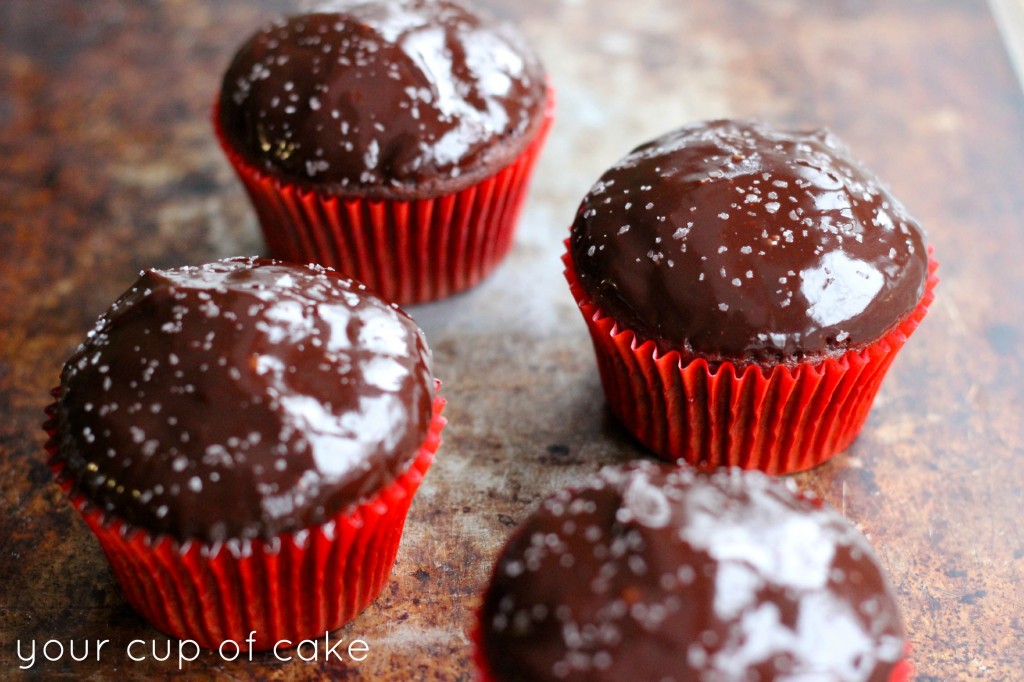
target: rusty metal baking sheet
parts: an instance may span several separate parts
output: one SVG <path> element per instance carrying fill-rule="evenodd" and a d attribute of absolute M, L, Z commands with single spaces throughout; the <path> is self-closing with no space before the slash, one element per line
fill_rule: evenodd
<path fill-rule="evenodd" d="M 149 627 L 124 603 L 97 543 L 62 498 L 45 466 L 39 422 L 61 365 L 91 323 L 145 266 L 172 266 L 261 251 L 262 244 L 251 209 L 212 137 L 208 116 L 220 75 L 236 45 L 266 19 L 297 6 L 284 0 L 121 1 L 3 0 L 0 14 L 0 678 L 144 679 L 179 675 L 194 679 L 470 680 L 474 676 L 468 632 L 495 554 L 513 527 L 548 493 L 603 465 L 643 454 L 607 413 L 585 329 L 561 275 L 562 242 L 581 196 L 604 169 L 635 145 L 686 121 L 719 116 L 756 116 L 784 125 L 828 125 L 890 184 L 926 228 L 941 265 L 937 302 L 895 364 L 861 436 L 844 456 L 796 479 L 834 504 L 869 536 L 898 592 L 920 680 L 1024 680 L 1021 574 L 1024 569 L 1023 298 L 1024 100 L 988 6 L 980 0 L 917 2 L 851 1 L 489 0 L 492 10 L 519 24 L 542 52 L 558 95 L 557 119 L 532 187 L 512 254 L 493 276 L 471 292 L 410 310 L 428 333 L 449 404 L 443 449 L 414 503 L 390 585 L 371 607 L 335 636 L 368 643 L 365 660 L 281 661 L 266 653 L 230 662 L 209 651 L 178 669 L 177 644 Z M 50 639 L 91 651 L 82 662 L 42 647 Z M 38 647 L 31 666 L 17 655 L 33 643 Z"/>

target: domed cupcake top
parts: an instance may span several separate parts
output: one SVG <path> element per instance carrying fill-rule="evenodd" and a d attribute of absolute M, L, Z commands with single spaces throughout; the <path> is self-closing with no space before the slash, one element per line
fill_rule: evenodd
<path fill-rule="evenodd" d="M 436 191 L 453 191 L 474 183 L 514 159 L 529 142 L 540 123 L 547 98 L 543 66 L 522 38 L 507 26 L 485 18 L 450 0 L 350 0 L 321 4 L 315 12 L 287 18 L 258 32 L 239 50 L 224 77 L 219 106 L 220 125 L 229 142 L 253 165 L 285 180 L 334 189 L 346 195 L 426 197 Z"/>
<path fill-rule="evenodd" d="M 781 483 L 756 472 L 724 471 L 705 476 L 692 470 L 645 462 L 609 469 L 548 499 L 517 529 L 499 559 L 482 607 L 480 642 L 484 659 L 495 680 L 658 681 L 824 679 L 835 681 L 885 681 L 903 653 L 903 632 L 898 610 L 867 542 L 835 511 L 793 494 Z"/>
<path fill-rule="evenodd" d="M 57 409 L 59 452 L 65 466 L 62 474 L 94 505 L 140 527 L 182 539 L 197 538 L 212 542 L 273 536 L 319 523 L 385 486 L 408 466 L 428 433 L 434 389 L 426 343 L 414 322 L 398 309 L 367 293 L 361 285 L 314 266 L 305 267 L 258 259 L 231 259 L 196 267 L 147 271 L 103 316 L 64 367 Z"/>
<path fill-rule="evenodd" d="M 685 126 L 639 147 L 604 174 L 583 200 L 573 226 L 570 250 L 577 276 L 586 293 L 610 316 L 666 351 L 672 349 L 714 360 L 778 362 L 836 354 L 874 342 L 913 310 L 924 293 L 928 259 L 922 231 L 900 202 L 827 131 L 799 132 L 778 131 L 756 122 L 720 120 Z"/>

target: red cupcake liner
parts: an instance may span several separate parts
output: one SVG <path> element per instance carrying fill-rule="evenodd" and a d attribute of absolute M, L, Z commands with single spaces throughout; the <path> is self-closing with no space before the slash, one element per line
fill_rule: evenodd
<path fill-rule="evenodd" d="M 515 228 L 524 202 L 532 172 L 553 120 L 555 98 L 550 87 L 544 114 L 538 132 L 519 157 L 493 175 L 456 193 L 430 198 L 410 200 L 372 200 L 311 191 L 272 177 L 244 160 L 224 139 L 216 105 L 212 116 L 218 140 L 247 191 L 258 216 L 271 257 L 302 263 L 314 262 L 358 279 L 384 298 L 404 306 L 443 298 L 477 284 L 500 263 L 512 246 Z"/>
<path fill-rule="evenodd" d="M 475 678 L 477 682 L 497 682 L 490 668 L 490 666 L 484 653 L 483 640 L 483 608 L 482 606 L 477 609 L 474 623 L 469 634 L 469 638 L 473 649 L 472 654 L 472 658 L 476 671 L 476 676 Z"/>
<path fill-rule="evenodd" d="M 754 364 L 739 368 L 727 361 L 712 369 L 703 358 L 684 362 L 677 350 L 661 354 L 653 341 L 640 342 L 633 331 L 622 327 L 591 300 L 578 281 L 570 255 L 563 255 L 564 273 L 591 334 L 605 396 L 613 413 L 642 444 L 667 461 L 683 460 L 702 469 L 733 465 L 778 475 L 811 469 L 847 447 L 859 433 L 883 378 L 896 355 L 924 317 L 934 297 L 936 263 L 930 250 L 926 289 L 917 307 L 881 339 L 859 350 L 851 350 L 838 357 L 792 367 L 777 365 L 766 371 Z"/>
<path fill-rule="evenodd" d="M 221 544 L 177 540 L 165 535 L 153 536 L 95 508 L 81 494 L 73 492 L 71 479 L 61 475 L 64 465 L 59 456 L 56 438 L 55 405 L 46 410 L 50 418 L 43 427 L 51 437 L 46 445 L 54 475 L 65 494 L 99 540 L 124 595 L 133 608 L 158 629 L 177 638 L 193 640 L 205 648 L 216 648 L 228 639 L 236 641 L 242 651 L 271 649 L 282 640 L 281 649 L 297 645 L 304 638 L 314 639 L 351 621 L 381 593 L 393 568 L 409 506 L 435 456 L 446 420 L 441 414 L 446 400 L 436 396 L 427 437 L 409 468 L 378 494 L 317 526 L 283 534 L 269 540 L 231 541 Z M 255 642 L 250 646 L 245 639 L 255 630 Z"/>
<path fill-rule="evenodd" d="M 904 648 L 904 657 L 897 663 L 895 668 L 890 675 L 888 682 L 909 682 L 914 676 L 916 671 L 912 662 L 909 657 L 911 652 L 909 641 Z"/>

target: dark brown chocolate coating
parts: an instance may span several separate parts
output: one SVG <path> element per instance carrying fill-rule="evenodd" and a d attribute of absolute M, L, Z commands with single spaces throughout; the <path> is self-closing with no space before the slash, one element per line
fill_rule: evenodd
<path fill-rule="evenodd" d="M 75 488 L 97 507 L 136 526 L 181 539 L 197 538 L 211 542 L 272 536 L 316 524 L 375 493 L 407 468 L 427 434 L 434 391 L 427 345 L 414 321 L 350 281 L 315 266 L 299 266 L 258 259 L 231 259 L 197 267 L 147 271 L 103 316 L 63 369 L 58 407 L 58 456 Z"/>
<path fill-rule="evenodd" d="M 489 671 L 497 682 L 575 682 L 760 680 L 886 681 L 903 652 L 903 633 L 899 611 L 867 541 L 834 510 L 793 494 L 783 483 L 756 472 L 725 471 L 705 475 L 686 468 L 642 462 L 624 467 L 608 467 L 599 474 L 546 500 L 515 532 L 500 557 L 482 606 L 480 646 Z"/>
<path fill-rule="evenodd" d="M 318 11 L 280 21 L 255 34 L 239 51 L 224 76 L 219 105 L 220 125 L 229 143 L 253 165 L 284 180 L 348 195 L 407 198 L 437 195 L 469 186 L 515 159 L 538 130 L 547 98 L 543 66 L 522 38 L 507 26 L 488 20 L 449 0 L 354 0 L 322 4 Z"/>
<path fill-rule="evenodd" d="M 587 293 L 608 315 L 665 351 L 676 348 L 687 358 L 772 363 L 813 359 L 865 346 L 879 339 L 913 310 L 924 294 L 928 258 L 922 230 L 896 198 L 827 131 L 783 132 L 753 122 L 720 120 L 686 126 L 637 148 L 602 176 L 582 202 L 572 229 L 571 256 L 579 281 Z"/>

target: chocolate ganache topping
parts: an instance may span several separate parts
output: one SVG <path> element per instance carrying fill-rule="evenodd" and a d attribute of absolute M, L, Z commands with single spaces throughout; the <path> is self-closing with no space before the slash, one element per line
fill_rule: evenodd
<path fill-rule="evenodd" d="M 516 530 L 499 559 L 482 607 L 480 645 L 487 668 L 496 681 L 609 681 L 773 680 L 886 681 L 903 653 L 903 632 L 899 612 L 866 540 L 834 510 L 793 494 L 784 484 L 759 473 L 723 470 L 707 475 L 687 469 L 645 462 L 609 469 L 548 499 Z"/>
<path fill-rule="evenodd" d="M 896 198 L 827 131 L 783 132 L 752 122 L 721 120 L 686 126 L 639 147 L 603 175 L 582 202 L 572 229 L 571 256 L 581 287 L 609 316 L 661 348 L 714 361 L 788 362 L 834 355 L 875 342 L 913 310 L 924 294 L 929 260 L 921 229 Z"/>
<path fill-rule="evenodd" d="M 540 61 L 519 34 L 506 25 L 482 17 L 449 0 L 350 0 L 322 3 L 315 12 L 284 19 L 255 34 L 238 52 L 224 77 L 219 104 L 220 127 L 230 144 L 255 166 L 285 180 L 356 196 L 413 198 L 460 190 L 513 161 L 538 131 L 546 101 L 546 80 Z"/>
<path fill-rule="evenodd" d="M 58 458 L 74 487 L 94 505 L 134 525 L 181 539 L 198 538 L 209 542 L 272 536 L 317 524 L 378 491 L 406 469 L 428 433 L 434 389 L 426 343 L 416 324 L 398 309 L 365 292 L 364 287 L 316 266 L 300 266 L 259 259 L 231 259 L 196 267 L 147 271 L 103 316 L 64 367 L 57 409 Z"/>

